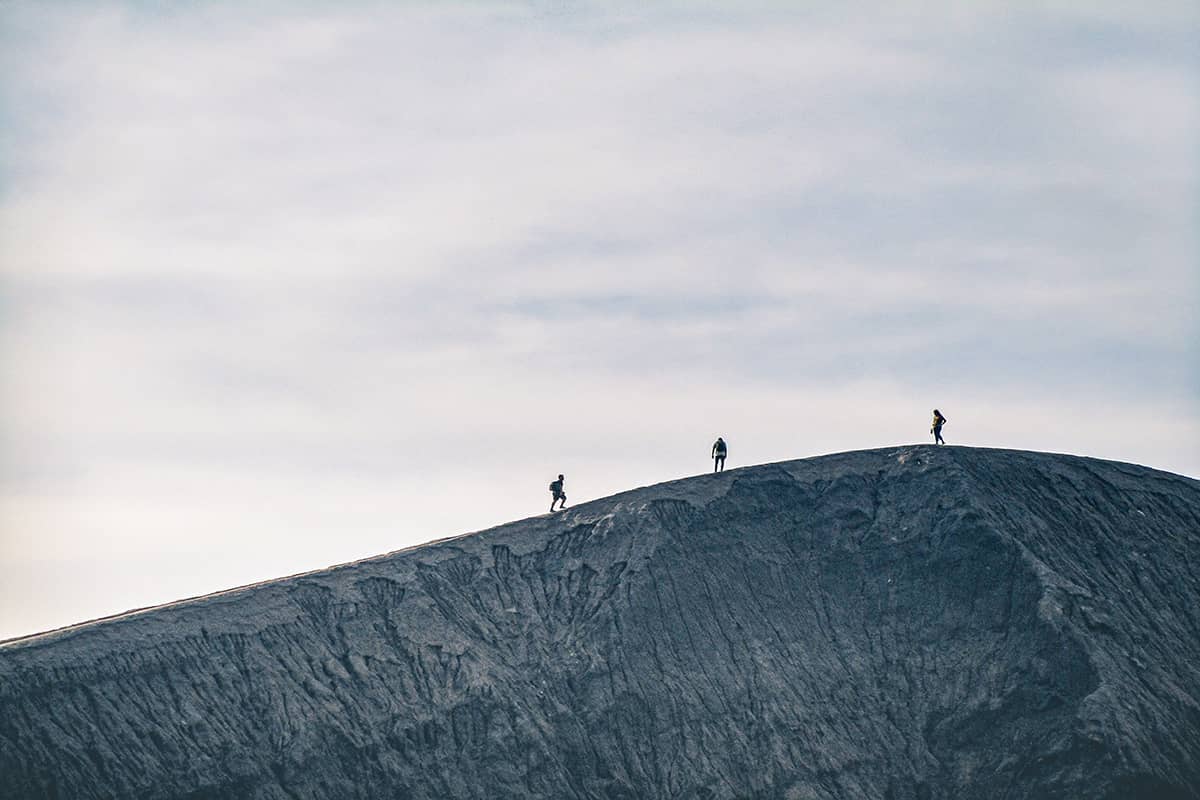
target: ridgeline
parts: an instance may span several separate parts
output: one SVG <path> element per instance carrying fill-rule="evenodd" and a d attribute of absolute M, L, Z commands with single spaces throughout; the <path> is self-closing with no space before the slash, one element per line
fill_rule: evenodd
<path fill-rule="evenodd" d="M 787 798 L 793 800 L 1024 798 L 1200 798 L 1200 481 L 1136 466 L 1063 455 L 912 445 L 745 468 L 646 487 L 535 518 L 346 565 L 15 640 L 0 646 L 0 798 L 253 798 L 260 800 L 363 798 Z"/>

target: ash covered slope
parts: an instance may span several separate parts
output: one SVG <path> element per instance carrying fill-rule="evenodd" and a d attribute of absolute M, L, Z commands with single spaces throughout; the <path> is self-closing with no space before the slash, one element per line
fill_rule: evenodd
<path fill-rule="evenodd" d="M 744 469 L 640 489 L 573 509 L 375 559 L 16 642 L 0 648 L 0 798 L 208 798 L 727 797 L 850 798 L 1200 797 L 1200 482 L 1131 465 L 1023 452 L 921 446 L 845 454 Z"/>

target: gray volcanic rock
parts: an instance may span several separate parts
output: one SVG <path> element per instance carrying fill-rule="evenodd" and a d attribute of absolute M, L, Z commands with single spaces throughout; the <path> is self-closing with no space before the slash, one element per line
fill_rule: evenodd
<path fill-rule="evenodd" d="M 0 798 L 790 798 L 1198 798 L 1200 789 L 1200 482 L 1123 463 L 1021 452 L 913 446 L 752 467 L 644 488 L 545 516 L 332 569 L 213 595 L 8 643 L 0 649 Z"/>

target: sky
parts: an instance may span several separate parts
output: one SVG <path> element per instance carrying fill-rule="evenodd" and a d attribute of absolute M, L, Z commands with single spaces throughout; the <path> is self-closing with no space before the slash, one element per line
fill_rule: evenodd
<path fill-rule="evenodd" d="M 932 408 L 944 412 L 949 444 L 1075 452 L 1200 477 L 1200 13 L 1195 3 L 752 3 L 40 3 L 0 1 L 0 638 L 347 561 L 546 512 L 549 480 L 564 472 L 569 504 L 709 470 L 713 439 L 729 441 L 729 467 L 927 441 Z"/>

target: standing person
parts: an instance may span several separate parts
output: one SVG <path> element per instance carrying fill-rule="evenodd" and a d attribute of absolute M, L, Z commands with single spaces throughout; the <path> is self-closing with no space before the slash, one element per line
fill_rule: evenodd
<path fill-rule="evenodd" d="M 565 508 L 566 495 L 563 490 L 564 482 L 564 476 L 560 473 L 557 479 L 549 484 L 549 488 L 552 494 L 552 500 L 550 508 L 551 513 L 555 510 L 555 503 L 561 501 L 560 510 Z"/>
<path fill-rule="evenodd" d="M 931 432 L 935 438 L 935 444 L 945 444 L 944 440 L 941 435 L 942 426 L 947 422 L 946 418 L 941 414 L 939 410 L 933 409 L 933 420 L 931 428 Z"/>
<path fill-rule="evenodd" d="M 727 446 L 723 438 L 718 437 L 712 448 L 712 457 L 714 460 L 714 472 L 723 471 L 725 461 L 727 453 Z"/>

